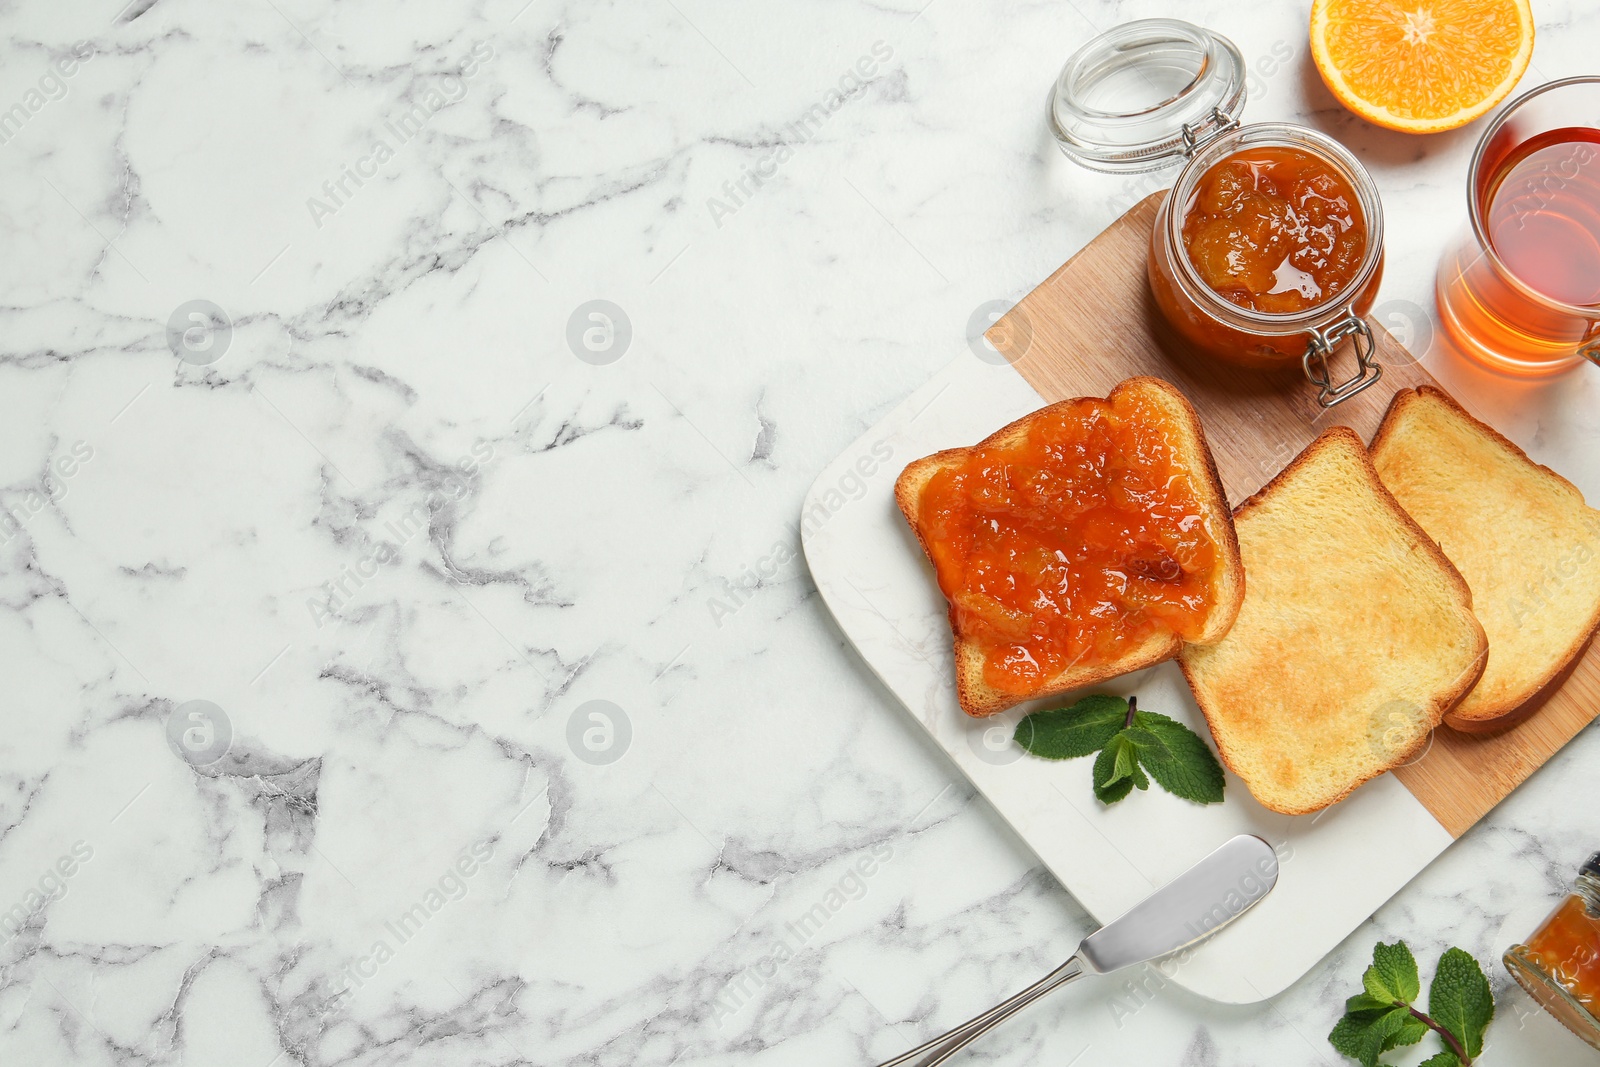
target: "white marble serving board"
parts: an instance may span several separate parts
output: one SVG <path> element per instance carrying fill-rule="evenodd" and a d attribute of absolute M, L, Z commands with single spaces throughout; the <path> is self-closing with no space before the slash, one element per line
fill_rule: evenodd
<path fill-rule="evenodd" d="M 1090 759 L 1056 762 L 1031 758 L 1009 741 L 1015 722 L 1028 711 L 1065 702 L 1058 696 L 979 721 L 961 712 L 956 699 L 946 605 L 923 554 L 893 500 L 893 480 L 906 463 L 944 448 L 969 445 L 1046 402 L 1014 370 L 965 352 L 881 420 L 824 470 L 806 495 L 801 537 L 814 582 L 842 630 L 875 674 L 1087 910 L 1100 922 L 1109 921 L 1236 833 L 1255 833 L 1273 844 L 1281 859 L 1279 884 L 1265 901 L 1182 963 L 1163 967 L 1168 979 L 1220 1003 L 1253 1003 L 1276 995 L 1302 976 L 1453 842 L 1445 828 L 1390 774 L 1367 783 L 1346 800 L 1314 816 L 1289 817 L 1262 808 L 1230 772 L 1223 804 L 1200 806 L 1151 788 L 1109 808 L 1097 803 L 1090 788 Z M 1166 663 L 1088 691 L 1138 694 L 1142 706 L 1171 715 L 1210 736 L 1177 665 Z"/>

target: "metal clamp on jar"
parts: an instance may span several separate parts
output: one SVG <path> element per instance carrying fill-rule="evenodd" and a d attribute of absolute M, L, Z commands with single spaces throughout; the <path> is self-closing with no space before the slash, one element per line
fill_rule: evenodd
<path fill-rule="evenodd" d="M 1176 332 L 1193 347 L 1228 362 L 1264 370 L 1300 365 L 1323 407 L 1330 407 L 1373 385 L 1382 377 L 1372 330 L 1363 317 L 1374 301 L 1383 267 L 1383 220 L 1379 194 L 1371 176 L 1347 149 L 1315 130 L 1289 122 L 1239 123 L 1246 96 L 1246 68 L 1239 50 L 1224 37 L 1180 20 L 1152 19 L 1126 23 L 1094 39 L 1069 58 L 1050 93 L 1049 127 L 1066 155 L 1087 169 L 1130 174 L 1183 164 L 1160 210 L 1152 234 L 1148 273 L 1157 306 Z M 1351 190 L 1364 223 L 1365 243 L 1348 282 L 1325 299 L 1290 312 L 1260 311 L 1227 298 L 1203 279 L 1185 246 L 1184 222 L 1195 208 L 1197 191 L 1212 168 L 1244 151 L 1289 150 L 1309 158 Z M 1330 365 L 1333 353 L 1348 339 L 1356 364 L 1353 375 L 1337 383 Z"/>

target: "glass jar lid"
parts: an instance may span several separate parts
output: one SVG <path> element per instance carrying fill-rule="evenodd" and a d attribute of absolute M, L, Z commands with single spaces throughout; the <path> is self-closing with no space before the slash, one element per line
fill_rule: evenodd
<path fill-rule="evenodd" d="M 1049 100 L 1049 123 L 1062 151 L 1080 165 L 1098 171 L 1131 172 L 1154 170 L 1183 161 L 1199 140 L 1237 124 L 1246 98 L 1246 69 L 1242 55 L 1231 40 L 1182 20 L 1158 18 L 1127 22 L 1091 40 L 1068 59 L 1054 85 Z"/>

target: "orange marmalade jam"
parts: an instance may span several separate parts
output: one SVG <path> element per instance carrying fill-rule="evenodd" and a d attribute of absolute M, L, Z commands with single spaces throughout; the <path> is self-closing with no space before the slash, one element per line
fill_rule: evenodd
<path fill-rule="evenodd" d="M 923 489 L 919 504 L 922 531 L 957 632 L 985 650 L 984 682 L 1015 696 L 1038 692 L 1060 671 L 1077 662 L 1107 662 L 1157 630 L 1198 637 L 1213 605 L 1211 578 L 1219 555 L 1207 529 L 1192 478 L 1205 476 L 1184 465 L 1175 430 L 1149 399 L 1126 393 L 1111 401 L 1089 398 L 1058 404 L 1056 417 L 1034 420 L 1022 441 L 974 449 L 960 466 L 938 471 Z"/>
<path fill-rule="evenodd" d="M 1367 227 L 1354 190 L 1332 166 L 1304 151 L 1286 147 L 1261 147 L 1241 151 L 1218 162 L 1201 178 L 1183 221 L 1182 238 L 1188 257 L 1205 284 L 1230 302 L 1261 313 L 1297 313 L 1332 299 L 1349 286 L 1359 270 L 1367 244 Z"/>
<path fill-rule="evenodd" d="M 1600 1017 L 1600 921 L 1588 913 L 1584 899 L 1577 895 L 1570 895 L 1525 944 L 1527 957 L 1546 974 L 1557 981 L 1575 999 L 1592 1013 Z"/>

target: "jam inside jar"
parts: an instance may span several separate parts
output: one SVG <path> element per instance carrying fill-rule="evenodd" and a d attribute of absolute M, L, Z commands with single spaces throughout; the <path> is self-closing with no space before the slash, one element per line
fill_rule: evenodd
<path fill-rule="evenodd" d="M 1372 333 L 1362 318 L 1372 305 L 1382 274 L 1382 209 L 1373 180 L 1346 149 L 1317 132 L 1287 123 L 1259 123 L 1224 132 L 1208 141 L 1190 159 L 1158 213 L 1152 236 L 1148 272 L 1155 303 L 1183 345 L 1232 364 L 1265 370 L 1299 366 L 1319 389 L 1319 399 L 1326 407 L 1349 397 L 1379 379 Z M 1359 364 L 1354 377 L 1336 385 L 1328 367 L 1335 348 L 1348 336 Z"/>
<path fill-rule="evenodd" d="M 1312 155 L 1295 148 L 1265 146 L 1236 153 L 1213 165 L 1202 177 L 1183 217 L 1182 238 L 1185 253 L 1205 284 L 1227 300 L 1253 311 L 1280 314 L 1301 313 L 1340 295 L 1356 277 L 1366 245 L 1367 227 L 1355 193 L 1344 177 Z"/>
<path fill-rule="evenodd" d="M 1600 1050 L 1600 851 L 1584 862 L 1570 892 L 1524 943 L 1511 946 L 1503 956 L 1503 965 L 1535 1002 L 1590 1046 Z"/>

